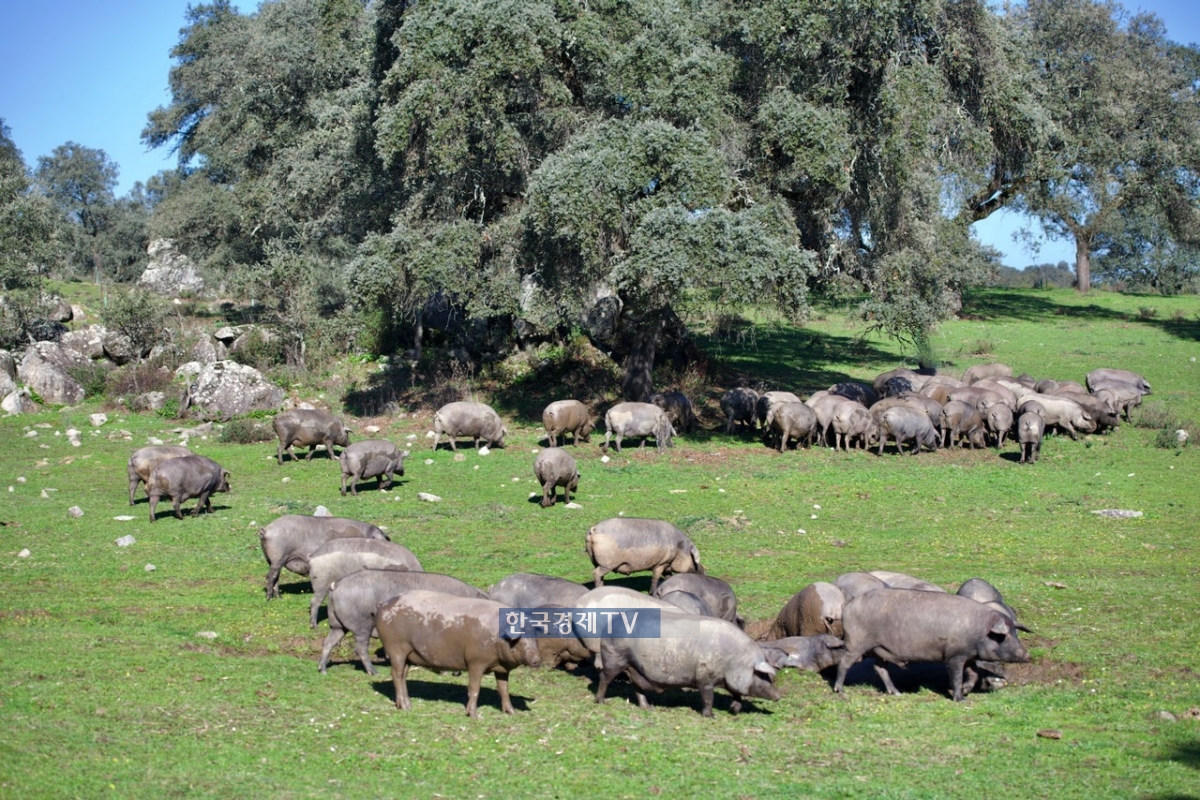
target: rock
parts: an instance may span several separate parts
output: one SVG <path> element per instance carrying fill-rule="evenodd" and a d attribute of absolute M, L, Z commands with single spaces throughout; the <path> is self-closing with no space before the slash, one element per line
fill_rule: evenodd
<path fill-rule="evenodd" d="M 78 304 L 72 304 L 71 308 L 72 310 L 72 317 L 73 321 L 80 322 L 86 320 L 88 316 L 84 307 Z"/>
<path fill-rule="evenodd" d="M 424 460 L 424 464 L 427 465 L 431 465 L 434 463 L 433 459 L 428 458 Z"/>
<path fill-rule="evenodd" d="M 491 452 L 489 448 L 485 445 L 479 449 L 478 454 L 481 456 L 487 456 Z"/>
<path fill-rule="evenodd" d="M 156 391 L 152 391 L 138 395 L 135 399 L 135 404 L 136 408 L 147 411 L 157 411 L 165 407 L 166 403 L 166 395 L 162 392 Z"/>
<path fill-rule="evenodd" d="M 114 520 L 119 521 L 130 521 L 134 519 L 134 517 L 130 515 L 118 515 L 113 518 Z"/>
<path fill-rule="evenodd" d="M 1178 445 L 1182 447 L 1186 444 L 1189 438 L 1189 435 L 1187 431 L 1182 429 L 1175 430 L 1175 438 Z"/>
<path fill-rule="evenodd" d="M 18 554 L 18 558 L 29 558 L 31 555 L 31 551 L 28 549 L 22 549 Z"/>
<path fill-rule="evenodd" d="M 151 261 L 137 282 L 140 287 L 157 294 L 173 296 L 185 293 L 196 294 L 203 292 L 206 284 L 189 257 L 177 251 L 173 242 L 167 239 L 156 239 L 149 244 L 147 251 Z"/>
<path fill-rule="evenodd" d="M 225 418 L 258 410 L 269 411 L 278 410 L 284 398 L 283 389 L 267 381 L 259 371 L 251 367 L 226 360 L 204 365 L 187 390 L 181 410 L 193 408 L 212 414 L 218 414 Z"/>
<path fill-rule="evenodd" d="M 115 543 L 120 547 L 127 547 L 136 543 L 136 539 L 131 535 L 126 535 L 115 540 Z"/>
<path fill-rule="evenodd" d="M 609 463 L 611 460 L 609 456 L 605 455 L 601 457 L 600 461 L 603 463 Z"/>
<path fill-rule="evenodd" d="M 577 503 L 573 501 L 566 504 L 565 508 L 572 509 L 582 509 L 582 506 Z"/>
<path fill-rule="evenodd" d="M 1092 510 L 1092 513 L 1103 517 L 1124 519 L 1142 517 L 1144 512 L 1133 510 L 1111 509 Z"/>
<path fill-rule="evenodd" d="M 74 315 L 72 306 L 59 296 L 49 296 L 47 300 L 48 311 L 47 318 L 55 322 L 63 323 L 71 321 Z"/>
<path fill-rule="evenodd" d="M 363 428 L 363 432 L 367 434 L 375 434 L 380 432 L 380 427 L 376 425 L 370 425 Z"/>
<path fill-rule="evenodd" d="M 157 570 L 156 566 L 152 564 L 146 564 L 144 568 L 145 572 L 152 572 Z"/>
<path fill-rule="evenodd" d="M 328 509 L 323 505 L 318 505 L 314 511 L 312 516 L 319 517 L 327 517 L 332 516 Z"/>
<path fill-rule="evenodd" d="M 229 346 L 241 336 L 248 328 L 241 326 L 227 326 L 217 330 L 212 337 L 225 346 Z"/>
<path fill-rule="evenodd" d="M 108 332 L 103 338 L 102 343 L 104 355 L 116 364 L 121 365 L 132 363 L 148 353 L 138 352 L 129 338 L 122 334 L 115 332 Z"/>
<path fill-rule="evenodd" d="M 201 631 L 196 634 L 197 637 L 212 640 L 218 638 L 218 633 L 213 631 Z"/>
<path fill-rule="evenodd" d="M 1175 722 L 1179 720 L 1171 711 L 1163 710 L 1157 713 L 1157 718 L 1162 721 L 1171 722 Z"/>
<path fill-rule="evenodd" d="M 81 518 L 84 514 L 83 510 L 77 505 L 71 507 L 68 511 L 69 515 L 74 518 Z"/>
<path fill-rule="evenodd" d="M 41 409 L 32 399 L 30 392 L 27 388 L 21 388 L 8 393 L 0 403 L 0 409 L 10 414 L 31 414 L 36 413 Z"/>
<path fill-rule="evenodd" d="M 34 430 L 30 430 L 25 434 L 25 438 L 34 438 L 38 436 L 38 431 Z"/>
<path fill-rule="evenodd" d="M 64 334 L 59 341 L 61 345 L 81 354 L 91 360 L 100 360 L 104 358 L 104 339 L 109 333 L 103 325 L 90 325 L 83 328 Z"/>
<path fill-rule="evenodd" d="M 4 372 L 15 381 L 17 374 L 17 365 L 16 361 L 10 352 L 6 350 L 0 350 L 0 372 Z"/>
<path fill-rule="evenodd" d="M 226 359 L 228 355 L 228 348 L 221 342 L 213 338 L 204 338 L 190 349 L 189 357 L 194 361 L 206 364 Z"/>
<path fill-rule="evenodd" d="M 248 326 L 228 347 L 229 353 L 235 354 L 261 343 L 265 344 L 278 339 L 278 335 L 267 328 Z"/>
<path fill-rule="evenodd" d="M 18 389 L 18 387 L 14 379 L 5 372 L 0 370 L 0 397 L 5 397 Z"/>
<path fill-rule="evenodd" d="M 420 492 L 418 495 L 418 499 L 423 501 L 430 502 L 441 502 L 442 498 L 436 495 L 430 493 Z"/>
<path fill-rule="evenodd" d="M 453 457 L 452 461 L 458 462 L 462 462 L 466 460 L 465 454 L 461 453 L 456 453 Z"/>
<path fill-rule="evenodd" d="M 174 374 L 176 378 L 184 378 L 190 381 L 200 374 L 203 370 L 205 364 L 198 361 L 189 361 L 181 365 L 175 370 Z"/>
<path fill-rule="evenodd" d="M 18 369 L 19 378 L 46 402 L 61 405 L 74 405 L 82 402 L 85 393 L 83 387 L 68 374 L 67 370 L 76 367 L 87 367 L 92 362 L 83 355 L 52 342 L 38 342 L 27 349 Z"/>
<path fill-rule="evenodd" d="M 102 413 L 97 413 L 89 415 L 89 422 L 94 427 L 99 427 L 105 424 L 108 420 L 107 414 Z"/>
<path fill-rule="evenodd" d="M 164 444 L 164 440 L 157 437 L 148 437 L 148 444 L 152 446 L 160 446 Z"/>

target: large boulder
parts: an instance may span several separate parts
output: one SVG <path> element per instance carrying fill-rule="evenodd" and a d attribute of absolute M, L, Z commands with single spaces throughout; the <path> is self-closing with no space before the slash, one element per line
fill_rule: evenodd
<path fill-rule="evenodd" d="M 38 405 L 32 400 L 29 390 L 25 388 L 21 388 L 8 393 L 0 402 L 0 410 L 12 415 L 36 413 L 39 409 Z"/>
<path fill-rule="evenodd" d="M 227 359 L 227 349 L 225 344 L 217 338 L 206 336 L 192 347 L 189 354 L 189 360 L 203 364 L 208 364 Z"/>
<path fill-rule="evenodd" d="M 18 388 L 13 377 L 9 375 L 6 371 L 0 369 L 0 397 L 4 397 L 13 392 Z"/>
<path fill-rule="evenodd" d="M 99 360 L 105 358 L 104 345 L 104 340 L 108 333 L 107 329 L 102 325 L 89 325 L 80 329 L 63 334 L 60 340 L 61 345 L 83 355 L 92 360 Z"/>
<path fill-rule="evenodd" d="M 54 295 L 47 298 L 47 315 L 48 319 L 54 322 L 64 323 L 72 320 L 74 316 L 73 307 L 60 296 Z"/>
<path fill-rule="evenodd" d="M 6 350 L 0 350 L 0 370 L 6 373 L 15 380 L 17 373 L 16 361 L 11 353 Z"/>
<path fill-rule="evenodd" d="M 284 390 L 267 381 L 257 369 L 226 360 L 203 365 L 199 373 L 189 386 L 183 404 L 184 409 L 195 408 L 207 414 L 227 417 L 259 410 L 273 411 L 279 408 L 284 398 Z"/>
<path fill-rule="evenodd" d="M 139 287 L 161 295 L 176 296 L 184 293 L 199 294 L 205 289 L 205 283 L 190 258 L 176 250 L 173 241 L 166 239 L 156 239 L 149 244 L 148 251 L 151 260 L 138 282 Z"/>
<path fill-rule="evenodd" d="M 68 370 L 77 367 L 88 367 L 91 362 L 86 356 L 53 342 L 38 342 L 27 349 L 18 369 L 18 375 L 21 381 L 46 402 L 61 405 L 73 405 L 83 401 L 85 392 L 81 384 L 69 375 Z"/>

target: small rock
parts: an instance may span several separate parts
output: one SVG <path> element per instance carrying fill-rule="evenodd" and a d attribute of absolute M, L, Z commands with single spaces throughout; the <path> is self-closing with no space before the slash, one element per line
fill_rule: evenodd
<path fill-rule="evenodd" d="M 566 504 L 565 508 L 572 509 L 580 509 L 583 507 L 577 503 L 573 501 Z"/>
<path fill-rule="evenodd" d="M 100 427 L 108 421 L 107 415 L 103 413 L 89 414 L 89 422 L 94 427 Z"/>
<path fill-rule="evenodd" d="M 423 501 L 430 502 L 441 502 L 442 498 L 436 495 L 430 493 L 420 492 L 418 495 L 418 499 Z"/>
<path fill-rule="evenodd" d="M 79 506 L 75 505 L 68 509 L 68 512 L 71 517 L 78 518 L 82 517 L 84 514 L 83 510 Z"/>
<path fill-rule="evenodd" d="M 18 554 L 18 558 L 29 558 L 31 555 L 31 551 L 28 549 L 22 549 Z"/>
<path fill-rule="evenodd" d="M 515 483 L 520 482 L 521 479 L 518 477 L 514 477 L 510 480 Z"/>
<path fill-rule="evenodd" d="M 216 639 L 219 635 L 213 631 L 201 631 L 196 634 L 197 637 L 212 640 Z"/>
<path fill-rule="evenodd" d="M 821 508 L 822 507 L 818 504 L 814 504 L 813 507 L 816 510 L 820 510 Z"/>
<path fill-rule="evenodd" d="M 474 465 L 473 469 L 475 470 L 479 470 L 479 465 Z"/>
<path fill-rule="evenodd" d="M 479 449 L 478 454 L 481 456 L 486 456 L 491 452 L 489 448 L 485 445 Z"/>
<path fill-rule="evenodd" d="M 417 439 L 417 436 L 414 434 L 410 434 L 405 437 L 406 441 L 411 441 Z"/>
<path fill-rule="evenodd" d="M 282 478 L 281 482 L 286 484 L 287 483 L 291 482 L 291 478 L 289 477 L 286 477 Z"/>
<path fill-rule="evenodd" d="M 149 437 L 148 441 L 150 445 L 160 446 L 164 444 L 163 440 L 156 437 Z"/>
<path fill-rule="evenodd" d="M 40 494 L 41 499 L 49 499 L 49 495 L 46 489 L 43 489 Z"/>
<path fill-rule="evenodd" d="M 1162 721 L 1171 722 L 1175 722 L 1179 720 L 1171 711 L 1163 710 L 1157 713 L 1157 718 Z"/>
<path fill-rule="evenodd" d="M 530 454 L 537 454 L 539 453 L 539 449 L 537 448 L 532 448 L 530 452 L 532 453 Z"/>
<path fill-rule="evenodd" d="M 433 459 L 428 458 L 424 460 L 424 464 L 427 465 L 431 465 L 434 463 Z"/>
<path fill-rule="evenodd" d="M 529 495 L 530 498 L 536 497 L 538 496 L 536 492 L 530 492 Z"/>
<path fill-rule="evenodd" d="M 800 534 L 806 534 L 806 530 L 802 528 L 798 529 L 797 528 L 797 533 Z"/>
<path fill-rule="evenodd" d="M 381 429 L 376 425 L 371 425 L 364 427 L 363 431 L 366 433 L 371 434 L 379 433 Z"/>
<path fill-rule="evenodd" d="M 1189 438 L 1189 435 L 1187 431 L 1182 429 L 1175 430 L 1175 437 L 1177 444 L 1181 446 L 1185 445 Z"/>
<path fill-rule="evenodd" d="M 127 547 L 131 545 L 136 543 L 135 538 L 131 535 L 128 535 L 121 537 L 114 542 L 121 547 Z"/>
<path fill-rule="evenodd" d="M 818 516 L 819 515 L 814 514 L 810 515 L 810 518 L 815 520 L 816 518 L 817 520 Z"/>
<path fill-rule="evenodd" d="M 34 438 L 38 436 L 38 431 L 34 430 L 31 430 L 25 434 L 25 438 Z"/>
<path fill-rule="evenodd" d="M 8 490 L 11 494 L 11 492 L 15 492 L 15 487 L 11 485 L 8 488 Z"/>
<path fill-rule="evenodd" d="M 1064 584 L 1059 582 L 1052 581 L 1048 581 L 1043 584 L 1049 587 L 1059 589 L 1065 589 L 1068 587 Z"/>
<path fill-rule="evenodd" d="M 609 463 L 611 460 L 609 456 L 605 455 L 601 457 L 600 461 L 603 463 Z"/>
<path fill-rule="evenodd" d="M 114 520 L 119 521 L 130 521 L 134 519 L 134 517 L 129 515 L 118 515 L 113 518 Z"/>
<path fill-rule="evenodd" d="M 457 462 L 461 462 L 466 460 L 466 456 L 462 453 L 456 453 L 453 458 L 453 461 Z"/>
<path fill-rule="evenodd" d="M 688 490 L 684 489 L 673 489 L 675 490 L 670 490 L 670 493 L 675 494 L 687 493 Z"/>
<path fill-rule="evenodd" d="M 429 439 L 430 438 L 434 438 L 436 434 L 432 431 L 428 431 L 425 436 L 425 438 Z"/>
<path fill-rule="evenodd" d="M 1142 517 L 1144 512 L 1133 510 L 1111 509 L 1092 510 L 1092 513 L 1103 517 L 1124 519 Z"/>
<path fill-rule="evenodd" d="M 1062 731 L 1055 729 L 1044 729 L 1038 731 L 1037 735 L 1042 738 L 1057 740 L 1062 738 Z"/>
<path fill-rule="evenodd" d="M 152 564 L 146 564 L 144 568 L 145 572 L 152 572 L 157 570 L 156 566 Z"/>
<path fill-rule="evenodd" d="M 314 511 L 312 516 L 319 517 L 328 517 L 332 516 L 328 509 L 323 505 L 318 505 Z"/>
<path fill-rule="evenodd" d="M 27 481 L 26 477 L 22 476 L 19 476 L 16 480 L 17 483 L 22 484 L 26 483 Z"/>

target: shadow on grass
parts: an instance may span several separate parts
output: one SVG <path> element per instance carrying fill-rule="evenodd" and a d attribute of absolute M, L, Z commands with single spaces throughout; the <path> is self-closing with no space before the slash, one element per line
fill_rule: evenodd
<path fill-rule="evenodd" d="M 859 337 L 833 335 L 800 328 L 775 327 L 758 331 L 751 341 L 730 341 L 708 336 L 698 337 L 701 348 L 713 357 L 726 370 L 739 375 L 752 369 L 754 374 L 740 377 L 762 383 L 762 389 L 781 389 L 807 393 L 841 382 L 856 379 L 834 365 L 853 363 L 895 363 L 897 356 Z M 733 384 L 732 375 L 726 382 Z"/>
<path fill-rule="evenodd" d="M 950 695 L 949 679 L 945 665 L 938 663 L 915 663 L 903 668 L 888 664 L 887 668 L 894 684 L 902 694 L 927 689 L 949 699 Z M 872 684 L 881 692 L 886 691 L 874 668 L 874 660 L 866 658 L 850 668 L 844 682 L 846 686 Z M 981 676 L 979 685 L 975 687 L 972 694 L 988 691 L 982 678 L 993 673 L 976 666 Z M 821 676 L 832 686 L 836 679 L 837 669 L 831 668 L 824 671 Z"/>
<path fill-rule="evenodd" d="M 1169 752 L 1164 756 L 1162 760 L 1170 761 L 1179 763 L 1190 768 L 1200 770 L 1200 742 L 1194 741 L 1174 744 Z"/>
<path fill-rule="evenodd" d="M 464 716 L 468 696 L 467 675 L 463 672 L 461 683 L 444 683 L 414 680 L 414 672 L 411 667 L 406 681 L 410 700 L 435 701 L 455 705 Z M 493 674 L 484 675 L 478 702 L 481 713 L 485 708 L 500 714 L 500 696 L 495 687 Z M 372 687 L 376 692 L 390 700 L 394 708 L 395 700 L 395 687 L 390 677 L 390 667 L 385 664 L 377 667 L 382 675 L 389 675 L 386 680 L 377 680 L 372 682 Z M 519 680 L 519 671 L 514 671 L 510 676 L 510 698 L 515 711 L 526 712 L 530 710 L 527 698 L 513 692 L 513 675 Z"/>
<path fill-rule="evenodd" d="M 692 709 L 699 715 L 702 707 L 702 699 L 698 691 L 669 687 L 660 692 L 648 692 L 646 696 L 651 708 L 677 708 Z M 627 699 L 630 703 L 636 705 L 636 689 L 623 673 L 610 683 L 606 692 L 606 703 L 612 703 Z M 740 713 L 769 715 L 773 713 L 769 706 L 770 701 L 743 698 Z M 716 690 L 714 694 L 713 715 L 722 713 L 731 714 L 730 708 L 735 698 L 722 690 Z M 598 687 L 598 679 L 593 675 L 590 680 L 589 690 L 594 697 Z"/>
<path fill-rule="evenodd" d="M 1034 290 L 985 289 L 966 292 L 960 318 L 970 320 L 995 321 L 1009 319 L 1031 322 L 1043 321 L 1055 317 L 1073 317 L 1116 322 L 1133 322 L 1155 327 L 1174 337 L 1187 340 L 1200 341 L 1200 320 L 1162 319 L 1117 311 L 1092 303 L 1081 305 L 1071 305 L 1056 303 L 1052 295 L 1043 295 Z M 1163 300 L 1161 295 L 1144 295 L 1125 293 L 1124 297 L 1141 297 Z"/>

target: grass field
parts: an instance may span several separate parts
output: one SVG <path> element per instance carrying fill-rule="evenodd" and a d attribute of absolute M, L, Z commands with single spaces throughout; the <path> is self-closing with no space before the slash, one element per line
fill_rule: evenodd
<path fill-rule="evenodd" d="M 294 797 L 863 796 L 910 797 L 1200 797 L 1200 516 L 1199 449 L 1154 447 L 1156 431 L 1125 424 L 1112 435 L 1047 439 L 1037 466 L 1018 465 L 1017 450 L 941 451 L 913 458 L 820 450 L 781 453 L 721 432 L 717 418 L 664 454 L 629 449 L 602 464 L 596 441 L 579 448 L 581 509 L 541 508 L 529 499 L 541 420 L 512 418 L 508 445 L 487 455 L 428 451 L 429 413 L 375 420 L 395 442 L 414 436 L 407 474 L 392 492 L 339 497 L 339 469 L 323 457 L 276 466 L 274 444 L 222 445 L 215 433 L 191 435 L 188 445 L 229 468 L 234 492 L 214 497 L 214 515 L 149 522 L 147 503 L 127 506 L 125 459 L 152 437 L 175 443 L 190 424 L 114 411 L 98 430 L 87 423 L 97 404 L 0 421 L 0 797 L 259 795 Z M 595 705 L 590 671 L 516 670 L 511 680 L 516 715 L 501 714 L 492 678 L 485 678 L 479 722 L 465 717 L 466 676 L 411 673 L 412 712 L 395 710 L 388 670 L 369 678 L 345 641 L 325 677 L 315 667 L 324 631 L 307 628 L 308 580 L 285 572 L 281 599 L 265 603 L 257 528 L 283 513 L 310 513 L 321 503 L 333 513 L 380 523 L 430 569 L 485 587 L 509 573 L 531 571 L 590 581 L 583 537 L 591 523 L 620 514 L 668 519 L 690 532 L 710 571 L 736 588 L 743 616 L 755 623 L 772 618 L 790 595 L 813 581 L 860 569 L 900 570 L 953 588 L 973 575 L 991 580 L 1030 627 L 1031 664 L 1010 668 L 1010 685 L 951 703 L 941 667 L 896 672 L 902 697 L 884 695 L 869 669 L 856 671 L 843 698 L 830 692 L 832 676 L 788 671 L 778 680 L 785 697 L 733 716 L 720 690 L 714 720 L 701 719 L 694 691 L 666 692 L 641 712 L 626 685 L 612 687 L 608 704 Z M 933 345 L 950 372 L 995 359 L 1035 376 L 1079 380 L 1094 366 L 1119 366 L 1141 371 L 1155 388 L 1149 399 L 1182 421 L 1200 419 L 1200 299 L 991 290 L 968 297 L 962 317 L 940 329 Z M 712 374 L 735 373 L 802 393 L 897 366 L 908 356 L 892 341 L 862 337 L 843 311 L 826 307 L 802 330 L 763 319 L 743 337 L 703 338 Z M 530 382 L 523 403 L 535 408 L 553 389 Z M 1108 508 L 1143 511 L 1139 519 L 1108 519 L 1091 512 Z M 613 581 L 644 590 L 648 575 Z M 67 443 L 71 426 L 83 432 L 80 448 Z M 440 504 L 419 502 L 418 491 L 440 495 Z"/>

